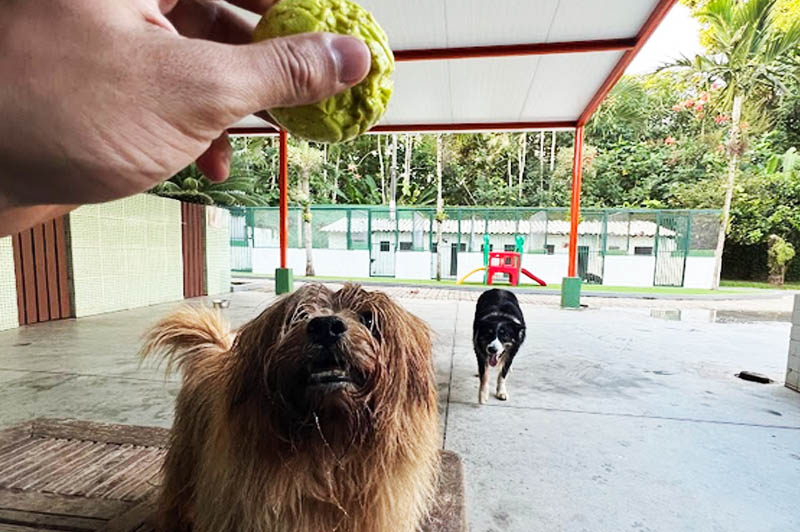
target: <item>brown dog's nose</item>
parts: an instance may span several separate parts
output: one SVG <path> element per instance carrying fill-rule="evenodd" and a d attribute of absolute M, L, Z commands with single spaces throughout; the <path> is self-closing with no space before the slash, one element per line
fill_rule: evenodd
<path fill-rule="evenodd" d="M 344 321 L 335 316 L 324 316 L 314 318 L 310 320 L 307 326 L 307 333 L 310 339 L 313 343 L 325 346 L 331 345 L 337 341 L 346 332 L 347 327 Z"/>

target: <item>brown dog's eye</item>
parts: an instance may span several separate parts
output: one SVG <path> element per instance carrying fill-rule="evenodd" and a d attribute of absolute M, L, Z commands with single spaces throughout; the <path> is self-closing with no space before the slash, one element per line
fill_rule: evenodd
<path fill-rule="evenodd" d="M 360 320 L 362 324 L 368 329 L 372 330 L 373 326 L 373 316 L 371 312 L 367 311 L 360 314 Z"/>

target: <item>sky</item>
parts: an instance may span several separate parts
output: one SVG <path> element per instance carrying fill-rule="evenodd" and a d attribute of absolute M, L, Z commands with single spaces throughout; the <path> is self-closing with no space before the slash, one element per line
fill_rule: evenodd
<path fill-rule="evenodd" d="M 640 74 L 654 71 L 661 65 L 683 56 L 691 57 L 703 51 L 699 41 L 699 25 L 691 16 L 689 8 L 681 4 L 676 4 L 639 53 L 626 71 L 627 74 Z"/>

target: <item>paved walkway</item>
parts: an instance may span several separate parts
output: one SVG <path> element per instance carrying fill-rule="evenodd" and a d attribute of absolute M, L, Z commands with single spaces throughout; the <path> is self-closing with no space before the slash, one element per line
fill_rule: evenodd
<path fill-rule="evenodd" d="M 762 385 L 741 381 L 733 374 L 743 369 L 758 371 L 780 381 L 785 367 L 790 325 L 775 321 L 723 323 L 701 319 L 675 320 L 643 307 L 603 308 L 594 305 L 581 311 L 562 311 L 549 301 L 522 299 L 530 334 L 509 378 L 510 401 L 478 406 L 476 368 L 471 346 L 473 298 L 456 292 L 450 299 L 391 289 L 402 304 L 428 321 L 436 333 L 435 353 L 442 417 L 443 445 L 460 453 L 466 466 L 469 520 L 473 532 L 753 531 L 800 531 L 797 497 L 800 474 L 800 396 L 777 383 Z M 0 332 L 0 427 L 36 416 L 69 417 L 108 422 L 169 426 L 178 383 L 149 368 L 140 368 L 135 356 L 140 336 L 147 326 L 176 305 L 159 306 Z M 227 315 L 236 324 L 250 319 L 273 298 L 263 291 L 233 293 Z"/>

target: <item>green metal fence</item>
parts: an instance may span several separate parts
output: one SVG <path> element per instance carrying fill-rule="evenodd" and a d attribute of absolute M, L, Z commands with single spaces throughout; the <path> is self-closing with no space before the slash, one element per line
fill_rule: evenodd
<path fill-rule="evenodd" d="M 614 255 L 649 255 L 655 258 L 654 285 L 682 286 L 687 256 L 712 254 L 720 222 L 720 212 L 714 210 L 587 209 L 581 212 L 578 246 L 578 273 L 586 283 L 602 283 L 606 257 Z M 361 206 L 321 205 L 312 207 L 312 247 L 317 249 L 370 250 L 370 276 L 394 276 L 396 253 L 437 251 L 437 224 L 434 207 L 401 207 L 391 210 L 385 206 Z M 524 237 L 524 253 L 550 255 L 567 254 L 570 224 L 568 208 L 493 208 L 451 207 L 446 209 L 441 228 L 442 273 L 445 278 L 454 278 L 458 269 L 458 256 L 464 253 L 483 253 L 484 235 L 489 234 L 490 251 L 514 250 L 517 235 Z M 279 215 L 276 206 L 232 209 L 231 244 L 235 248 L 233 269 L 248 270 L 247 248 L 279 248 Z M 299 206 L 289 209 L 289 248 L 303 248 L 303 215 Z"/>

